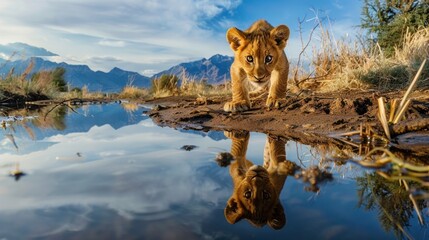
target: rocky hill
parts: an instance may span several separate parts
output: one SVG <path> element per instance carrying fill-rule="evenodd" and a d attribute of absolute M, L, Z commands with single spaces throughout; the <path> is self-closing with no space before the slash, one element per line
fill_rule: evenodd
<path fill-rule="evenodd" d="M 218 84 L 223 83 L 230 78 L 230 67 L 233 61 L 233 57 L 220 55 L 215 55 L 208 59 L 204 58 L 200 60 L 184 63 L 179 64 L 159 73 L 154 75 L 152 78 L 156 78 L 164 74 L 172 74 L 178 76 L 180 79 L 184 73 L 186 77 L 196 80 L 196 81 L 207 80 L 208 83 L 213 84 Z"/>

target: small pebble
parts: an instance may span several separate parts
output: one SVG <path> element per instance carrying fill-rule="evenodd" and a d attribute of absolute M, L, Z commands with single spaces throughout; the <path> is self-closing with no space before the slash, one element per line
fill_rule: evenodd
<path fill-rule="evenodd" d="M 221 152 L 217 154 L 216 159 L 215 159 L 219 166 L 223 167 L 227 167 L 234 159 L 233 155 L 231 153 L 227 152 Z"/>
<path fill-rule="evenodd" d="M 185 145 L 180 148 L 181 149 L 186 151 L 190 151 L 195 149 L 196 148 L 198 147 L 194 145 Z"/>

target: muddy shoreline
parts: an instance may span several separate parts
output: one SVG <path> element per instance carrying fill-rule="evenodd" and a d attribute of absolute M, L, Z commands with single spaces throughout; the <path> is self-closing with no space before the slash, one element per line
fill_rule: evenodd
<path fill-rule="evenodd" d="M 378 110 L 377 103 L 377 97 L 382 96 L 388 99 L 402 96 L 402 92 L 393 92 L 381 94 L 377 92 L 365 91 L 367 92 L 345 92 L 332 94 L 302 95 L 288 96 L 279 109 L 269 110 L 264 107 L 264 99 L 254 99 L 252 105 L 252 110 L 240 113 L 227 113 L 223 111 L 223 105 L 228 99 L 224 97 L 201 98 L 178 96 L 149 100 L 144 103 L 153 107 L 146 113 L 157 125 L 175 128 L 199 130 L 203 131 L 216 130 L 220 131 L 229 130 L 239 130 L 266 133 L 293 140 L 309 145 L 325 144 L 348 145 L 332 136 L 358 130 L 362 124 L 369 126 L 382 134 L 382 130 L 377 115 Z M 390 148 L 413 152 L 418 151 L 418 155 L 429 156 L 429 130 L 425 128 L 411 135 L 404 134 L 390 144 Z M 415 92 L 410 112 L 411 118 L 429 118 L 429 90 Z"/>

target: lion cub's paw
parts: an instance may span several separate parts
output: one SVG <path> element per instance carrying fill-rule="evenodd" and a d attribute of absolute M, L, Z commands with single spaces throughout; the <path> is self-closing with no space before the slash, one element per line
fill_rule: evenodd
<path fill-rule="evenodd" d="M 295 163 L 287 161 L 283 162 L 280 162 L 278 165 L 278 170 L 277 170 L 280 175 L 292 175 L 296 172 L 295 171 L 299 169 L 299 168 Z"/>
<path fill-rule="evenodd" d="M 240 112 L 249 110 L 251 108 L 250 103 L 249 103 L 245 101 L 231 101 L 226 103 L 225 103 L 224 107 L 224 111 L 229 112 Z"/>
<path fill-rule="evenodd" d="M 244 139 L 244 140 L 248 138 L 249 138 L 249 133 L 250 132 L 242 130 L 244 131 L 224 131 L 224 135 L 228 138 L 233 139 Z"/>
<path fill-rule="evenodd" d="M 269 109 L 280 108 L 281 106 L 282 100 L 283 99 L 279 98 L 268 97 L 266 103 L 266 107 Z"/>

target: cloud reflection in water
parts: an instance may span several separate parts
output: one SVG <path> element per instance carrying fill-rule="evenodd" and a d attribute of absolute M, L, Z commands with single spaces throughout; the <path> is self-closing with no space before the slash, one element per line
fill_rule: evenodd
<path fill-rule="evenodd" d="M 0 224 L 5 227 L 9 221 L 14 223 L 13 229 L 28 228 L 31 236 L 54 235 L 66 232 L 86 231 L 94 221 L 109 221 L 113 219 L 97 218 L 101 207 L 103 211 L 128 220 L 149 221 L 155 224 L 157 220 L 165 220 L 183 222 L 192 222 L 192 216 L 203 216 L 210 213 L 211 209 L 218 207 L 228 195 L 227 191 L 219 185 L 218 180 L 205 177 L 205 173 L 198 173 L 216 165 L 211 157 L 210 148 L 214 141 L 197 135 L 181 133 L 171 129 L 155 127 L 150 120 L 144 120 L 137 124 L 125 126 L 116 130 L 109 125 L 95 126 L 88 131 L 54 135 L 38 141 L 52 145 L 41 144 L 42 148 L 23 154 L 1 153 L 0 158 L 5 165 L 20 162 L 21 168 L 30 174 L 26 178 L 17 183 L 10 181 L 1 176 L 0 195 L 2 202 L 0 206 Z M 198 150 L 188 152 L 179 149 L 182 143 L 194 144 L 199 146 Z M 0 229 L 0 237 L 9 235 Z M 225 140 L 225 149 L 228 144 Z"/>

